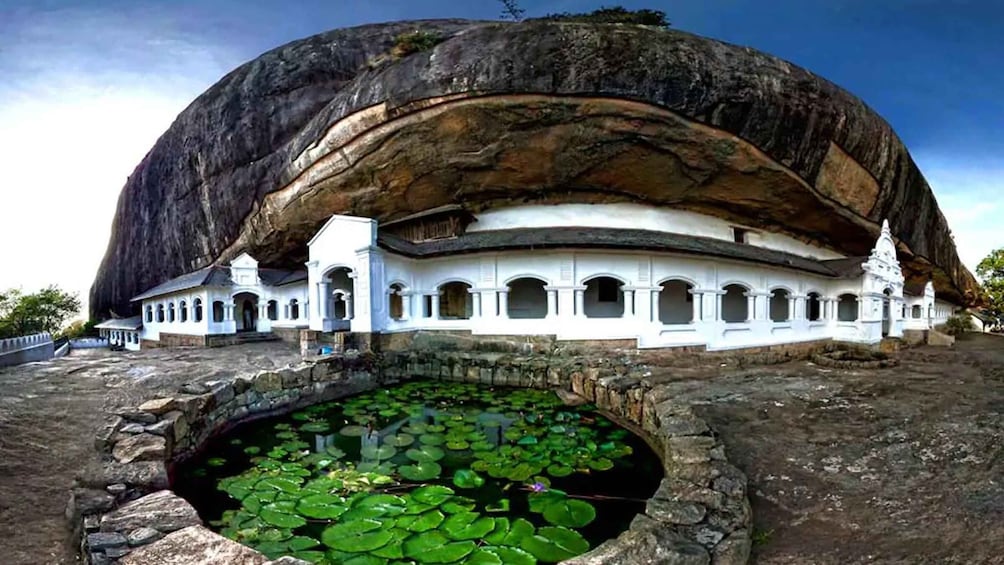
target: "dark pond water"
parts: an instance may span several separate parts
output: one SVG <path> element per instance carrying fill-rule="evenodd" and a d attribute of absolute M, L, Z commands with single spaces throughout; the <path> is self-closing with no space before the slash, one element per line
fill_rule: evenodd
<path fill-rule="evenodd" d="M 398 386 L 308 408 L 287 416 L 250 423 L 211 443 L 201 455 L 179 467 L 173 488 L 195 506 L 202 518 L 220 533 L 274 557 L 289 554 L 319 564 L 457 563 L 510 564 L 552 563 L 580 554 L 625 530 L 657 487 L 663 473 L 659 461 L 642 440 L 596 413 L 591 407 L 565 408 L 552 392 L 414 380 Z"/>

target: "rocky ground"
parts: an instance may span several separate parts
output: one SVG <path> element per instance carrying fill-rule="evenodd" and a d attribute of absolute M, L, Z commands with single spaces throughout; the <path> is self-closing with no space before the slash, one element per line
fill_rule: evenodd
<path fill-rule="evenodd" d="M 753 561 L 762 564 L 926 563 L 1004 563 L 1004 337 L 971 336 L 950 349 L 917 348 L 899 353 L 899 368 L 864 371 L 826 369 L 804 362 L 740 370 L 723 368 L 656 370 L 652 377 L 678 389 L 722 435 L 732 461 L 748 473 L 757 534 Z M 297 359 L 296 352 L 278 344 L 260 344 L 210 350 L 155 350 L 138 353 L 93 353 L 0 371 L 0 553 L 4 564 L 73 563 L 62 515 L 68 489 L 76 472 L 93 459 L 93 435 L 108 409 L 131 404 L 194 379 L 203 380 L 260 368 L 283 366 Z"/>
<path fill-rule="evenodd" d="M 263 368 L 280 367 L 299 360 L 299 352 L 282 343 L 261 343 L 208 350 L 152 350 L 134 353 L 111 353 L 106 350 L 81 350 L 66 358 L 0 370 L 0 563 L 7 565 L 38 565 L 76 562 L 74 549 L 68 547 L 66 522 L 63 516 L 69 488 L 76 474 L 96 459 L 94 436 L 109 411 L 121 406 L 134 406 L 162 391 L 176 391 L 178 386 L 188 381 L 224 377 Z"/>

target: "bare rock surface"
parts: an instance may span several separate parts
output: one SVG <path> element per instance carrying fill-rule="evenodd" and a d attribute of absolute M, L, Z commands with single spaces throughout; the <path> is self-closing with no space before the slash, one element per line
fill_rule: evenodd
<path fill-rule="evenodd" d="M 162 539 L 133 551 L 118 562 L 123 565 L 261 565 L 267 562 L 267 558 L 252 549 L 221 536 L 201 526 L 191 526 L 167 535 Z"/>
<path fill-rule="evenodd" d="M 685 33 L 640 26 L 533 22 L 516 23 L 439 20 L 370 25 L 320 34 L 279 47 L 233 71 L 189 105 L 138 166 L 122 190 L 109 247 L 91 291 L 91 313 L 96 318 L 132 311 L 129 298 L 168 279 L 249 251 L 267 265 L 303 266 L 307 241 L 332 213 L 347 213 L 387 220 L 443 204 L 462 203 L 479 210 L 522 202 L 643 202 L 711 214 L 770 231 L 779 231 L 853 255 L 868 254 L 883 218 L 890 220 L 910 282 L 922 283 L 932 274 L 943 297 L 971 298 L 977 283 L 960 262 L 946 221 L 927 183 L 892 128 L 859 99 L 812 73 L 769 55 Z M 390 55 L 396 35 L 417 29 L 444 38 L 435 48 L 399 58 Z"/>
<path fill-rule="evenodd" d="M 145 496 L 125 504 L 113 511 L 102 516 L 100 527 L 102 532 L 130 532 L 143 527 L 151 528 L 163 533 L 168 533 L 195 525 L 201 525 L 201 521 L 196 511 L 187 501 L 168 490 L 162 490 Z"/>
<path fill-rule="evenodd" d="M 647 368 L 649 382 L 670 386 L 673 398 L 695 405 L 694 411 L 720 434 L 732 463 L 748 476 L 754 528 L 720 540 L 711 563 L 741 563 L 747 538 L 754 540 L 752 562 L 763 565 L 834 565 L 928 563 L 997 563 L 1004 550 L 1004 336 L 965 336 L 951 349 L 923 347 L 895 353 L 900 366 L 878 370 L 827 369 L 804 361 L 759 368 L 683 367 L 668 358 Z M 67 495 L 80 468 L 98 464 L 92 440 L 108 413 L 158 397 L 177 396 L 180 385 L 191 382 L 208 382 L 223 375 L 279 368 L 299 359 L 298 352 L 274 343 L 206 350 L 152 350 L 135 353 L 96 352 L 0 371 L 0 518 L 0 550 L 7 565 L 76 563 L 63 516 Z M 714 490 L 666 484 L 655 498 L 700 504 L 712 515 L 724 501 Z M 686 414 L 671 424 L 680 432 L 695 429 Z M 722 474 L 720 486 L 737 478 Z"/>
<path fill-rule="evenodd" d="M 75 548 L 70 543 L 65 514 L 68 496 L 77 476 L 100 477 L 96 483 L 78 485 L 90 489 L 74 491 L 95 501 L 94 508 L 106 507 L 110 497 L 92 489 L 118 483 L 145 489 L 168 489 L 167 472 L 162 462 L 138 461 L 125 465 L 99 461 L 93 438 L 110 414 L 153 398 L 175 395 L 182 384 L 193 381 L 204 382 L 268 368 L 280 368 L 300 360 L 299 351 L 280 343 L 264 343 L 207 350 L 150 350 L 136 353 L 101 350 L 74 351 L 69 357 L 0 370 L 0 482 L 0 551 L 5 565 L 26 565 L 76 563 Z"/>

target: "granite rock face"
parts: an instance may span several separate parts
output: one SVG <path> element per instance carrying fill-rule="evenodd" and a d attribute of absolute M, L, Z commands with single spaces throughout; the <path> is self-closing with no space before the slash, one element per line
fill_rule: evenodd
<path fill-rule="evenodd" d="M 979 287 L 959 260 L 947 224 L 927 183 L 891 127 L 853 95 L 805 70 L 763 53 L 683 33 L 638 26 L 541 22 L 493 23 L 444 20 L 392 23 L 332 31 L 282 46 L 234 70 L 188 106 L 140 164 L 122 190 L 109 247 L 91 291 L 91 316 L 132 312 L 129 298 L 162 281 L 211 264 L 225 262 L 245 249 L 268 266 L 303 265 L 307 241 L 332 213 L 348 213 L 388 220 L 438 205 L 460 202 L 476 210 L 527 202 L 642 202 L 702 212 L 831 247 L 850 256 L 868 254 L 884 217 L 890 221 L 910 284 L 933 278 L 941 296 L 972 300 Z M 396 35 L 418 29 L 446 38 L 433 49 L 397 59 L 390 54 Z"/>

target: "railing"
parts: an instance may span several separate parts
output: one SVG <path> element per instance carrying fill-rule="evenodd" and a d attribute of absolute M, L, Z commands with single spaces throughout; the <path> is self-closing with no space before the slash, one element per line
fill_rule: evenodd
<path fill-rule="evenodd" d="M 54 355 L 54 350 L 52 336 L 48 333 L 39 333 L 37 334 L 0 340 L 0 367 L 18 365 L 29 362 L 44 361 L 52 359 Z"/>
<path fill-rule="evenodd" d="M 85 338 L 78 338 L 70 341 L 70 345 L 72 349 L 90 349 L 108 347 L 109 343 L 108 339 L 104 338 L 89 337 Z"/>
<path fill-rule="evenodd" d="M 52 342 L 52 335 L 46 332 L 34 334 L 33 335 L 23 336 L 0 340 L 0 355 L 48 344 Z"/>

